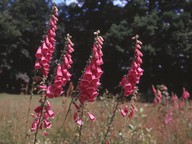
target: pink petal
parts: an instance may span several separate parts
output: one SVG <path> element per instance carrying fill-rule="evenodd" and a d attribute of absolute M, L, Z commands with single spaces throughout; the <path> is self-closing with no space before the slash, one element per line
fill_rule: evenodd
<path fill-rule="evenodd" d="M 43 134 L 44 136 L 48 136 L 50 134 L 46 131 L 44 131 Z"/>
<path fill-rule="evenodd" d="M 54 112 L 50 109 L 49 108 L 47 112 L 48 114 L 51 118 L 54 118 Z"/>
<path fill-rule="evenodd" d="M 40 46 L 37 50 L 36 55 L 35 53 L 36 58 L 42 59 L 40 58 L 43 56 L 42 51 Z"/>
<path fill-rule="evenodd" d="M 57 77 L 62 77 L 63 76 L 62 73 L 61 65 L 59 63 L 57 66 L 57 74 L 56 72 Z"/>
<path fill-rule="evenodd" d="M 90 95 L 94 94 L 93 93 L 96 89 L 93 87 L 88 87 L 86 90 L 86 92 Z"/>
<path fill-rule="evenodd" d="M 45 53 L 49 52 L 49 50 L 44 41 L 42 47 L 42 52 Z"/>
<path fill-rule="evenodd" d="M 36 70 L 41 68 L 41 65 L 39 61 L 37 60 L 36 60 L 34 69 L 35 67 Z"/>
<path fill-rule="evenodd" d="M 125 111 L 121 109 L 120 111 L 122 116 L 124 117 L 128 114 L 126 113 L 125 112 Z"/>
<path fill-rule="evenodd" d="M 91 121 L 95 121 L 96 120 L 95 116 L 88 112 L 88 115 Z"/>
<path fill-rule="evenodd" d="M 80 126 L 84 124 L 83 123 L 81 119 L 79 119 L 75 122 Z"/>
<path fill-rule="evenodd" d="M 44 127 L 50 129 L 52 125 L 52 123 L 44 119 L 43 121 L 44 123 Z"/>

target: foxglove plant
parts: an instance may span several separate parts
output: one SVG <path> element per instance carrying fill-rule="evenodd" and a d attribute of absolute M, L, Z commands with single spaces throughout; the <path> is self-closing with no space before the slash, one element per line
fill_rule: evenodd
<path fill-rule="evenodd" d="M 84 107 L 86 103 L 95 101 L 97 96 L 98 96 L 98 88 L 101 84 L 100 82 L 100 78 L 103 73 L 101 66 L 103 64 L 103 60 L 102 58 L 103 56 L 102 47 L 104 39 L 100 36 L 99 35 L 100 31 L 98 31 L 94 33 L 95 35 L 95 42 L 93 45 L 92 49 L 92 53 L 89 60 L 84 72 L 79 82 L 78 86 L 79 92 L 78 96 L 78 100 L 80 104 L 78 106 L 74 101 L 74 104 L 77 110 L 79 111 L 80 108 Z M 95 118 L 92 114 L 88 112 L 88 115 L 91 120 L 95 120 Z M 82 119 L 77 119 L 79 120 L 75 120 L 76 122 Z"/>
<path fill-rule="evenodd" d="M 49 120 L 49 118 L 54 118 L 54 114 L 52 110 L 51 111 L 51 106 L 47 99 L 50 98 L 52 98 L 60 96 L 63 92 L 63 87 L 70 79 L 71 75 L 69 71 L 73 62 L 71 58 L 71 54 L 74 50 L 72 46 L 73 46 L 73 44 L 70 39 L 72 37 L 68 34 L 66 38 L 65 46 L 58 63 L 55 71 L 55 75 L 53 84 L 51 83 L 47 86 L 45 82 L 42 82 L 40 86 L 39 84 L 39 89 L 42 95 L 40 96 L 42 97 L 39 102 L 40 102 L 40 106 L 39 106 L 34 110 L 36 114 L 37 115 L 33 115 L 34 119 L 31 129 L 32 132 L 35 131 L 35 136 L 38 131 L 38 129 L 47 129 L 51 128 L 51 123 Z M 48 132 L 44 131 L 44 134 L 48 135 Z"/>
<path fill-rule="evenodd" d="M 87 103 L 95 101 L 98 95 L 98 88 L 101 84 L 100 82 L 100 78 L 103 73 L 101 66 L 103 64 L 103 60 L 102 58 L 103 56 L 102 47 L 104 39 L 100 36 L 99 35 L 100 31 L 99 30 L 96 32 L 94 32 L 95 36 L 95 41 L 92 48 L 92 53 L 90 57 L 82 75 L 78 84 L 78 88 L 79 92 L 76 98 L 73 102 L 74 105 L 76 109 L 76 111 L 74 114 L 74 119 L 75 123 L 79 126 L 79 138 L 78 142 L 81 143 L 81 139 L 83 120 L 84 112 L 84 108 Z M 88 118 L 92 121 L 95 121 L 96 119 L 94 115 L 89 112 L 87 112 L 87 114 Z"/>
<path fill-rule="evenodd" d="M 75 45 L 71 42 L 70 38 L 72 37 L 68 34 L 67 35 L 65 45 L 64 49 L 65 49 L 62 53 L 61 57 L 57 66 L 55 74 L 54 82 L 53 84 L 49 84 L 48 88 L 47 86 L 46 96 L 50 98 L 56 97 L 60 96 L 63 92 L 63 85 L 64 87 L 69 80 L 70 82 L 70 79 L 72 75 L 69 71 L 70 67 L 71 69 L 71 64 L 73 64 L 72 58 L 71 57 L 71 53 L 74 52 L 73 45 Z"/>
<path fill-rule="evenodd" d="M 141 48 L 142 42 L 138 40 L 138 35 L 134 36 L 136 37 L 131 38 L 136 41 L 135 46 L 135 54 L 134 59 L 131 65 L 131 67 L 126 75 L 123 76 L 119 85 L 122 87 L 122 91 L 121 92 L 117 98 L 117 102 L 114 109 L 113 113 L 108 123 L 106 132 L 103 139 L 102 144 L 106 143 L 106 139 L 109 132 L 110 132 L 110 128 L 115 116 L 117 109 L 118 109 L 119 101 L 118 99 L 122 98 L 123 95 L 123 99 L 127 97 L 132 95 L 130 108 L 128 108 L 127 104 L 126 107 L 124 109 L 120 109 L 121 114 L 124 118 L 127 114 L 129 118 L 132 118 L 134 114 L 135 110 L 135 102 L 136 96 L 138 92 L 137 84 L 139 83 L 140 78 L 143 74 L 143 70 L 144 71 L 141 67 L 142 61 L 142 59 L 141 59 L 143 55 L 140 50 Z"/>
<path fill-rule="evenodd" d="M 48 98 L 51 98 L 60 96 L 63 92 L 63 87 L 70 79 L 71 75 L 69 71 L 73 62 L 71 57 L 71 53 L 74 51 L 73 46 L 75 44 L 73 44 L 70 39 L 72 37 L 68 34 L 66 38 L 64 50 L 63 50 L 55 71 L 52 78 L 54 78 L 53 83 L 51 82 L 53 81 L 48 82 L 48 76 L 50 68 L 50 65 L 53 53 L 55 48 L 55 44 L 56 40 L 53 38 L 57 35 L 56 34 L 55 32 L 57 28 L 56 25 L 58 20 L 57 18 L 58 14 L 58 10 L 55 4 L 54 4 L 52 8 L 52 14 L 50 22 L 49 21 L 50 26 L 45 37 L 44 41 L 43 41 L 41 46 L 37 49 L 37 51 L 35 55 L 37 59 L 36 58 L 35 69 L 40 73 L 41 73 L 43 78 L 38 87 L 39 93 L 41 94 L 40 105 L 35 108 L 34 110 L 35 114 L 32 114 L 34 120 L 31 127 L 31 132 L 35 132 L 34 144 L 36 143 L 37 139 L 38 130 L 40 129 L 44 130 L 43 134 L 48 136 L 48 131 L 47 133 L 46 129 L 50 129 L 52 124 L 50 120 L 50 118 L 54 118 L 54 112 L 52 111 L 50 101 L 49 103 Z"/>
<path fill-rule="evenodd" d="M 120 83 L 121 88 L 122 86 L 123 91 L 123 95 L 126 97 L 133 95 L 134 97 L 131 102 L 131 107 L 129 113 L 129 117 L 132 118 L 134 113 L 135 107 L 133 100 L 135 99 L 136 94 L 133 94 L 136 92 L 137 88 L 137 86 L 136 86 L 139 82 L 141 76 L 143 75 L 143 71 L 144 71 L 141 67 L 143 54 L 142 54 L 140 50 L 141 48 L 142 42 L 138 40 L 139 36 L 137 35 L 134 37 L 131 38 L 136 41 L 135 46 L 135 56 L 127 75 L 124 75 Z M 127 112 L 126 114 L 128 114 Z"/>
<path fill-rule="evenodd" d="M 46 78 L 49 72 L 49 69 L 50 65 L 49 65 L 55 46 L 54 47 L 55 41 L 54 37 L 56 36 L 55 32 L 57 28 L 57 26 L 56 25 L 58 20 L 57 18 L 58 14 L 58 10 L 55 4 L 53 4 L 52 9 L 52 14 L 50 20 L 48 29 L 44 39 L 42 42 L 41 46 L 37 49 L 37 51 L 35 55 L 36 59 L 35 66 L 34 65 L 35 70 L 36 70 L 34 78 L 32 84 L 31 93 L 30 97 L 28 110 L 26 124 L 26 131 L 25 144 L 28 136 L 27 132 L 29 117 L 30 110 L 33 93 L 34 89 L 34 85 L 40 79 L 35 75 L 38 73 L 37 71 L 40 71 L 40 74 L 41 72 L 43 77 L 41 82 L 42 86 L 39 88 L 44 90 L 46 88 L 45 83 Z M 36 129 L 34 128 L 38 125 L 38 121 L 36 116 L 36 121 L 33 125 L 32 131 Z M 44 113 L 40 114 L 41 116 Z M 36 141 L 35 139 L 34 144 Z M 39 114 L 37 115 L 38 117 L 39 115 Z M 42 96 L 44 95 L 43 93 Z M 46 101 L 45 99 L 45 101 L 44 104 Z M 50 106 L 49 109 L 51 108 Z"/>
<path fill-rule="evenodd" d="M 61 142 L 63 133 L 63 128 L 65 124 L 65 122 L 71 109 L 71 106 L 74 105 L 76 110 L 76 111 L 73 116 L 73 119 L 78 126 L 80 127 L 79 132 L 79 143 L 80 143 L 82 124 L 83 126 L 83 121 L 82 119 L 84 114 L 83 110 L 86 103 L 95 101 L 98 94 L 98 88 L 101 84 L 100 83 L 100 78 L 103 72 L 100 66 L 104 63 L 103 62 L 102 55 L 103 57 L 102 47 L 104 39 L 100 36 L 99 35 L 100 31 L 99 30 L 96 32 L 94 32 L 95 36 L 95 41 L 92 48 L 92 53 L 89 59 L 82 75 L 77 85 L 77 89 L 79 90 L 78 94 L 72 97 L 70 104 L 69 104 L 67 112 L 64 118 L 63 122 L 61 126 L 61 132 L 59 140 L 59 142 Z M 87 113 L 88 118 L 92 121 L 96 121 L 96 117 L 92 114 L 90 112 L 87 112 Z"/>
<path fill-rule="evenodd" d="M 56 6 L 54 5 L 53 5 L 51 18 L 49 24 L 49 28 L 45 37 L 41 45 L 37 50 L 36 55 L 35 53 L 36 60 L 34 68 L 37 70 L 41 70 L 42 73 L 44 77 L 47 77 L 49 72 L 51 59 L 52 59 L 52 55 L 54 51 L 55 47 L 55 42 L 56 42 L 55 38 L 56 34 L 55 32 L 57 28 L 56 23 L 57 25 L 58 17 L 57 19 L 58 14 L 58 10 Z"/>
<path fill-rule="evenodd" d="M 141 76 L 143 75 L 143 69 L 140 67 L 142 63 L 142 59 L 141 58 L 143 55 L 140 51 L 142 43 L 142 42 L 138 40 L 138 35 L 137 35 L 131 39 L 136 39 L 135 50 L 135 57 L 132 63 L 130 70 L 129 70 L 127 75 L 123 76 L 122 81 L 121 79 L 120 85 L 123 89 L 124 93 L 124 96 L 128 96 L 133 95 L 134 92 L 137 88 L 136 84 L 138 84 Z"/>
<path fill-rule="evenodd" d="M 161 103 L 162 99 L 162 94 L 160 90 L 159 89 L 155 89 L 154 85 L 152 85 L 152 90 L 155 97 L 154 98 L 153 104 L 154 102 L 154 104 L 158 104 Z"/>

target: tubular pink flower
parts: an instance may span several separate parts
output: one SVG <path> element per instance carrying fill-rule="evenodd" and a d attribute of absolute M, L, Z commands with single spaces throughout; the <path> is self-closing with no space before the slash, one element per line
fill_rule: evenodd
<path fill-rule="evenodd" d="M 182 98 L 185 100 L 187 100 L 190 96 L 189 92 L 184 88 L 183 87 L 183 91 Z"/>
<path fill-rule="evenodd" d="M 95 116 L 88 112 L 88 117 L 89 117 L 91 121 L 95 121 L 96 120 Z"/>
<path fill-rule="evenodd" d="M 50 134 L 46 131 L 44 131 L 43 134 L 44 136 L 48 136 Z"/>
<path fill-rule="evenodd" d="M 40 46 L 37 50 L 36 55 L 35 53 L 36 58 L 41 59 L 42 55 L 43 56 L 41 47 Z"/>
<path fill-rule="evenodd" d="M 128 114 L 129 110 L 128 112 L 128 107 L 127 104 L 125 108 L 120 110 L 122 116 L 124 117 Z"/>
<path fill-rule="evenodd" d="M 43 120 L 44 126 L 44 128 L 50 129 L 52 125 L 53 124 L 45 119 Z"/>
<path fill-rule="evenodd" d="M 157 92 L 154 99 L 154 103 L 157 104 L 161 102 L 162 100 L 162 94 L 160 90 L 158 89 L 157 88 Z"/>
<path fill-rule="evenodd" d="M 42 67 L 39 60 L 36 60 L 35 65 L 34 69 L 35 68 L 37 70 L 41 68 Z"/>
<path fill-rule="evenodd" d="M 79 119 L 75 122 L 80 126 L 84 124 L 83 123 L 81 119 Z"/>
<path fill-rule="evenodd" d="M 37 121 L 36 117 L 32 124 L 31 128 L 31 132 L 36 131 L 38 123 L 38 119 Z"/>
<path fill-rule="evenodd" d="M 41 105 L 34 109 L 36 110 L 34 110 L 36 113 L 36 115 L 33 115 L 34 119 L 33 124 L 32 122 L 31 130 L 32 132 L 37 130 L 38 126 L 38 124 L 40 129 L 46 128 L 44 129 L 50 129 L 52 125 L 52 124 L 49 120 L 49 118 L 54 118 L 54 113 L 51 108 L 51 105 L 49 101 L 46 101 L 44 107 Z M 42 116 L 43 121 L 40 121 L 40 118 L 41 114 Z M 38 101 L 42 104 L 42 100 Z M 40 125 L 39 123 L 40 122 Z"/>
<path fill-rule="evenodd" d="M 43 42 L 42 47 L 42 51 L 44 54 L 49 52 L 48 45 L 47 47 L 46 42 Z M 45 41 L 46 41 L 46 40 L 45 39 Z"/>

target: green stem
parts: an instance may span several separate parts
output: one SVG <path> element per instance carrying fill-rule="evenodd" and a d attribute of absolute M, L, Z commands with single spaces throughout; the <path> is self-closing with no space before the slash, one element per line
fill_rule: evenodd
<path fill-rule="evenodd" d="M 42 108 L 41 113 L 39 119 L 39 121 L 37 125 L 37 129 L 35 133 L 34 142 L 34 144 L 36 144 L 37 140 L 37 136 L 40 124 L 41 124 L 41 120 L 43 113 L 43 111 L 47 98 L 44 94 L 43 97 L 44 95 L 44 100 L 42 104 Z"/>
<path fill-rule="evenodd" d="M 115 107 L 114 111 L 113 112 L 112 117 L 111 117 L 107 127 L 107 130 L 104 136 L 104 138 L 102 142 L 102 144 L 105 144 L 106 142 L 107 137 L 109 132 L 110 132 L 111 128 L 111 125 L 113 121 L 116 114 L 117 108 L 118 110 L 119 101 L 117 101 Z"/>
<path fill-rule="evenodd" d="M 83 124 L 81 124 L 79 130 L 79 142 L 78 140 L 79 144 L 81 144 L 82 132 Z M 83 121 L 84 109 L 84 105 L 81 110 L 81 116 L 80 116 L 82 121 Z"/>
<path fill-rule="evenodd" d="M 71 111 L 71 107 L 74 99 L 74 96 L 73 96 L 68 107 L 68 109 L 63 122 L 61 126 L 61 132 L 59 140 L 59 143 L 61 143 L 61 138 L 63 134 L 64 130 L 64 127 L 65 123 L 70 111 Z"/>
<path fill-rule="evenodd" d="M 24 143 L 26 144 L 28 135 L 28 131 L 27 133 L 28 129 L 29 119 L 29 115 L 31 110 L 31 106 L 32 98 L 34 94 L 33 92 L 34 90 L 34 80 L 33 78 L 32 85 L 30 95 L 29 104 L 27 114 L 26 124 L 25 131 L 25 135 L 26 133 Z M 35 77 L 36 73 L 36 71 L 34 75 Z"/>

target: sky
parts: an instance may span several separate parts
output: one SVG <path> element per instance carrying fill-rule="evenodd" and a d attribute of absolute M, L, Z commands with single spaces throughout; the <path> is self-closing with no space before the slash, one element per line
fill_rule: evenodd
<path fill-rule="evenodd" d="M 114 3 L 116 5 L 124 6 L 126 3 L 126 1 L 119 2 L 121 1 L 119 0 L 115 0 Z M 72 2 L 76 2 L 76 0 L 66 0 L 66 3 L 67 5 L 71 3 Z M 57 4 L 63 2 L 65 0 L 53 0 L 53 2 L 55 2 Z"/>
<path fill-rule="evenodd" d="M 57 4 L 63 2 L 65 0 L 53 0 L 53 2 L 55 2 Z M 69 4 L 72 2 L 75 2 L 77 0 L 66 0 L 66 3 Z"/>

